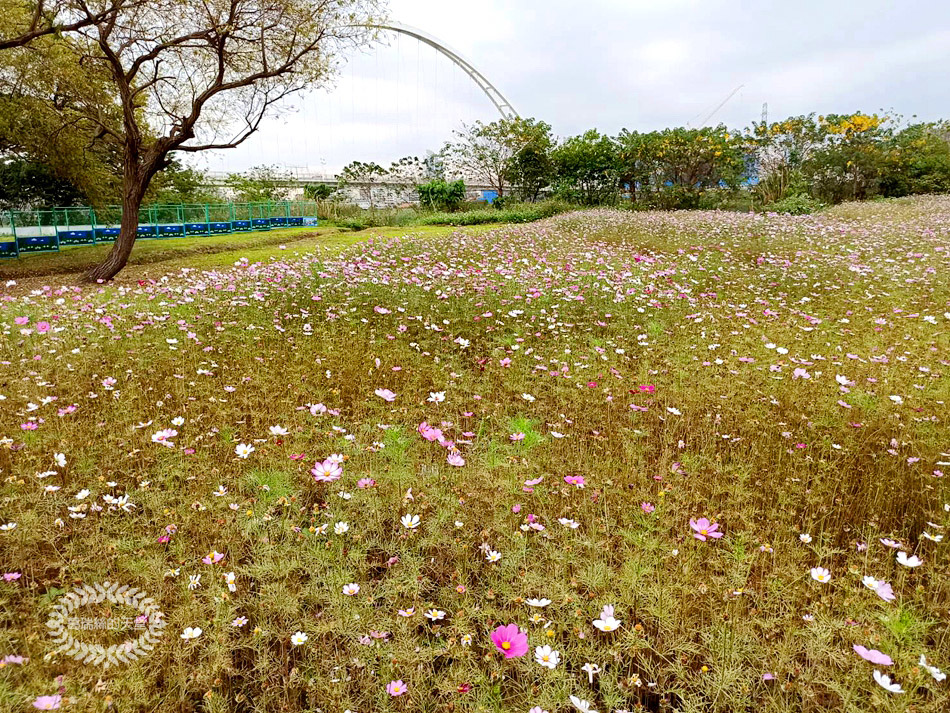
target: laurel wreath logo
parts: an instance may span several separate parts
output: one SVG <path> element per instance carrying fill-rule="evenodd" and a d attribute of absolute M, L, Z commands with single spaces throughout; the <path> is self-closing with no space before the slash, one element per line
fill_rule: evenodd
<path fill-rule="evenodd" d="M 136 660 L 151 651 L 163 633 L 166 622 L 155 601 L 139 589 L 115 583 L 106 582 L 78 586 L 63 596 L 55 606 L 46 624 L 53 639 L 57 644 L 56 651 L 83 663 L 90 663 L 108 668 Z M 141 635 L 134 639 L 106 647 L 100 644 L 78 641 L 72 636 L 66 622 L 78 609 L 91 604 L 99 604 L 107 601 L 116 605 L 124 605 L 134 609 L 147 619 L 147 626 Z"/>

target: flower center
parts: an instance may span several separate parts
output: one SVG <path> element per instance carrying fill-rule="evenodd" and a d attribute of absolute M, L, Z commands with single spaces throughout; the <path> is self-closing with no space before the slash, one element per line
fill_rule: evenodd
<path fill-rule="evenodd" d="M 506 641 L 501 644 L 502 649 L 507 650 L 508 650 L 512 647 L 511 646 L 510 642 Z"/>
<path fill-rule="evenodd" d="M 705 535 L 709 534 L 708 533 L 708 531 L 704 529 L 702 530 L 700 530 L 700 534 Z"/>

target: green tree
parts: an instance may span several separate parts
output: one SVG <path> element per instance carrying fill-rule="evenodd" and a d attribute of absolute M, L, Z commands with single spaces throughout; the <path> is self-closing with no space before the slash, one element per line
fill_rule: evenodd
<path fill-rule="evenodd" d="M 47 164 L 26 159 L 13 158 L 0 162 L 0 210 L 28 210 L 46 207 L 62 207 L 88 204 L 88 198 L 79 188 L 69 181 L 57 176 Z"/>
<path fill-rule="evenodd" d="M 354 185 L 362 191 L 363 187 L 367 189 L 369 201 L 371 210 L 375 205 L 374 187 L 385 180 L 389 174 L 388 170 L 374 162 L 353 161 L 342 169 L 338 177 L 340 190 L 344 190 L 348 187 Z"/>
<path fill-rule="evenodd" d="M 466 188 L 464 181 L 460 180 L 449 182 L 440 179 L 417 186 L 420 203 L 423 207 L 431 210 L 450 211 L 458 210 L 459 205 L 465 200 Z"/>
<path fill-rule="evenodd" d="M 174 204 L 179 203 L 191 204 L 218 202 L 223 198 L 219 190 L 212 185 L 205 174 L 200 170 L 185 166 L 176 159 L 172 159 L 169 165 L 153 178 L 146 196 L 146 201 L 152 203 Z"/>
<path fill-rule="evenodd" d="M 153 177 L 168 165 L 174 153 L 235 147 L 252 135 L 275 105 L 298 91 L 320 85 L 331 76 L 341 46 L 364 43 L 373 35 L 365 26 L 376 17 L 377 0 L 234 0 L 210 3 L 205 0 L 140 0 L 119 4 L 103 17 L 85 3 L 75 4 L 86 26 L 49 34 L 65 59 L 62 73 L 41 66 L 23 75 L 22 93 L 52 109 L 58 108 L 60 79 L 68 78 L 73 95 L 81 94 L 81 78 L 88 75 L 101 81 L 106 101 L 71 101 L 67 111 L 58 112 L 64 124 L 79 121 L 89 126 L 93 135 L 109 143 L 121 158 L 121 230 L 107 258 L 87 274 L 89 280 L 109 280 L 125 266 L 138 233 L 139 210 Z M 27 47 L 3 50 L 1 61 L 9 67 L 34 51 L 35 39 Z"/>
<path fill-rule="evenodd" d="M 826 203 L 837 203 L 847 200 L 860 200 L 879 194 L 880 180 L 886 154 L 886 146 L 891 136 L 890 117 L 858 112 L 853 114 L 823 116 L 818 119 L 819 126 L 826 136 L 825 141 L 803 164 L 803 175 L 814 197 Z"/>
<path fill-rule="evenodd" d="M 748 150 L 755 160 L 755 166 L 758 182 L 755 187 L 755 192 L 764 203 L 773 203 L 795 193 L 808 193 L 802 173 L 803 166 L 827 140 L 827 129 L 816 120 L 814 114 L 792 117 L 774 123 L 757 122 L 745 133 Z"/>
<path fill-rule="evenodd" d="M 745 177 L 746 162 L 742 139 L 722 126 L 692 129 L 676 128 L 642 134 L 624 130 L 618 138 L 619 154 L 618 162 L 621 179 L 628 187 L 633 201 L 665 208 L 696 208 L 705 191 L 725 189 L 730 190 L 737 188 Z"/>
<path fill-rule="evenodd" d="M 887 144 L 880 182 L 881 193 L 886 196 L 900 196 L 925 193 L 939 193 L 950 192 L 950 121 L 913 124 L 896 133 Z"/>
<path fill-rule="evenodd" d="M 508 162 L 505 176 L 519 198 L 526 201 L 536 201 L 543 190 L 550 185 L 554 177 L 554 163 L 552 157 L 554 142 L 550 125 L 542 121 L 519 118 L 505 121 L 504 126 L 507 132 L 507 140 L 515 150 Z"/>
<path fill-rule="evenodd" d="M 550 179 L 550 151 L 552 142 L 549 124 L 532 119 L 510 118 L 486 124 L 478 121 L 454 132 L 455 139 L 445 145 L 441 153 L 455 174 L 492 187 L 500 198 L 504 198 L 509 188 L 514 185 L 523 196 L 534 198 Z"/>
<path fill-rule="evenodd" d="M 241 202 L 273 202 L 286 199 L 288 191 L 288 184 L 291 179 L 290 175 L 281 171 L 277 166 L 260 165 L 242 173 L 229 174 L 224 183 L 231 191 L 235 200 Z"/>
<path fill-rule="evenodd" d="M 595 130 L 590 130 L 581 135 L 568 138 L 554 149 L 552 158 L 556 173 L 556 193 L 569 201 L 590 205 L 608 204 L 617 201 L 619 189 L 619 163 L 618 146 L 609 136 L 601 134 Z"/>

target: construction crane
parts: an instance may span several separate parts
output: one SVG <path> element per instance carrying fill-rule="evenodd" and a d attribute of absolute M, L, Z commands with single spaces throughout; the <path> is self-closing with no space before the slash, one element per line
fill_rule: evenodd
<path fill-rule="evenodd" d="M 741 84 L 736 87 L 711 111 L 706 115 L 698 125 L 700 127 L 704 126 L 727 102 L 740 90 L 745 86 Z M 691 122 L 687 122 L 687 127 L 691 126 Z"/>

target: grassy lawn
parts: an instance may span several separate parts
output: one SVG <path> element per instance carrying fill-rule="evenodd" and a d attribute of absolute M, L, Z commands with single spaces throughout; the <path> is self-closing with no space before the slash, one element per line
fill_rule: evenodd
<path fill-rule="evenodd" d="M 950 709 L 950 658 L 950 464 L 950 197 L 840 207 L 804 218 L 717 212 L 640 213 L 594 210 L 516 226 L 389 228 L 345 233 L 327 229 L 139 243 L 127 276 L 118 285 L 12 288 L 0 302 L 0 711 L 28 711 L 38 696 L 62 695 L 62 710 L 102 712 L 486 712 L 571 711 L 936 713 Z M 0 264 L 0 278 L 33 280 L 83 269 L 107 248 L 87 248 Z M 146 621 L 139 600 L 74 601 L 55 641 L 48 622 L 71 589 L 106 582 L 137 588 L 155 601 Z M 89 647 L 122 646 L 153 631 L 129 660 L 106 668 Z"/>
<path fill-rule="evenodd" d="M 304 252 L 323 249 L 334 251 L 367 239 L 409 234 L 418 235 L 446 235 L 458 229 L 448 226 L 385 227 L 352 231 L 329 226 L 316 228 L 293 228 L 237 234 L 142 240 L 136 243 L 129 261 L 129 268 L 118 276 L 118 282 L 127 281 L 130 276 L 159 275 L 181 268 L 207 268 L 227 266 L 235 260 L 243 257 L 251 261 L 266 260 L 288 255 L 299 255 Z M 0 280 L 18 280 L 67 275 L 80 275 L 103 260 L 112 246 L 104 245 L 63 247 L 60 252 L 25 254 L 18 259 L 0 260 Z M 474 226 L 469 232 L 483 232 L 496 226 Z"/>

